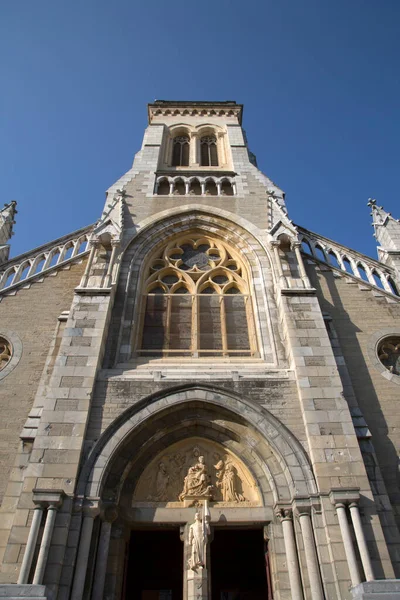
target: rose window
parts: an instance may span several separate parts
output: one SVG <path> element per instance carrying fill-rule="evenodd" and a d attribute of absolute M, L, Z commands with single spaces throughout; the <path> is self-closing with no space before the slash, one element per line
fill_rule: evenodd
<path fill-rule="evenodd" d="M 1 370 L 6 367 L 10 360 L 12 355 L 12 350 L 11 345 L 4 337 L 0 337 L 0 370 Z"/>
<path fill-rule="evenodd" d="M 385 338 L 380 344 L 378 348 L 378 355 L 379 359 L 389 372 L 400 376 L 400 336 Z"/>

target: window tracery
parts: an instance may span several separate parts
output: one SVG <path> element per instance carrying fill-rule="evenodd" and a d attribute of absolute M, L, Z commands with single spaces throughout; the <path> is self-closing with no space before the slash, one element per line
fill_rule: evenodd
<path fill-rule="evenodd" d="M 218 161 L 217 142 L 216 137 L 211 135 L 212 136 L 203 136 L 200 141 L 201 155 L 201 166 L 218 166 Z"/>
<path fill-rule="evenodd" d="M 5 338 L 0 336 L 0 371 L 6 367 L 10 360 L 12 356 L 12 347 L 10 343 Z"/>
<path fill-rule="evenodd" d="M 380 344 L 378 348 L 378 357 L 380 361 L 389 372 L 396 375 L 400 375 L 400 336 L 392 336 L 394 337 L 385 338 Z"/>
<path fill-rule="evenodd" d="M 176 136 L 173 141 L 172 166 L 189 166 L 189 147 L 190 141 L 188 136 Z"/>
<path fill-rule="evenodd" d="M 251 356 L 256 354 L 255 335 L 251 301 L 246 270 L 239 256 L 221 241 L 201 234 L 193 233 L 171 242 L 151 258 L 145 274 L 141 341 L 138 350 L 139 355 L 168 356 Z"/>

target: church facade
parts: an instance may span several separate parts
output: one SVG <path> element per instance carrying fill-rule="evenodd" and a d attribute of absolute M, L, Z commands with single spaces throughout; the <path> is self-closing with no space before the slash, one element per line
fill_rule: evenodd
<path fill-rule="evenodd" d="M 41 600 L 259 600 L 393 600 L 400 597 L 400 499 L 398 453 L 400 438 L 400 223 L 373 200 L 369 201 L 378 247 L 377 261 L 291 222 L 282 190 L 259 170 L 242 128 L 242 106 L 234 102 L 156 101 L 148 106 L 148 127 L 131 169 L 108 190 L 104 210 L 96 223 L 10 260 L 8 247 L 17 209 L 14 201 L 0 212 L 0 472 L 0 598 L 35 598 Z"/>

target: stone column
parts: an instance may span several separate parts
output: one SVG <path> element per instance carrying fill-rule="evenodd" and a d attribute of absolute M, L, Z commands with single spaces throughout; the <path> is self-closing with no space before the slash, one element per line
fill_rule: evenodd
<path fill-rule="evenodd" d="M 53 531 L 58 508 L 58 506 L 54 504 L 50 504 L 47 510 L 45 525 L 35 572 L 33 580 L 33 584 L 39 585 L 42 584 L 44 574 L 47 562 L 48 555 L 52 538 Z"/>
<path fill-rule="evenodd" d="M 338 502 L 335 505 L 344 546 L 347 561 L 349 568 L 351 581 L 353 587 L 361 583 L 361 579 L 359 571 L 349 525 L 346 513 L 346 504 Z"/>
<path fill-rule="evenodd" d="M 291 245 L 292 249 L 294 250 L 297 261 L 299 268 L 299 273 L 304 285 L 304 287 L 308 288 L 311 287 L 309 280 L 309 279 L 305 270 L 304 264 L 300 249 L 301 247 L 301 242 L 297 241 L 293 241 Z"/>
<path fill-rule="evenodd" d="M 92 266 L 96 250 L 99 244 L 98 240 L 94 240 L 90 243 L 91 247 L 88 260 L 84 274 L 82 280 L 81 287 L 86 287 L 89 279 L 90 273 Z"/>
<path fill-rule="evenodd" d="M 110 286 L 112 282 L 112 275 L 117 249 L 119 246 L 119 241 L 117 240 L 113 240 L 111 241 L 112 251 L 110 259 L 105 280 L 105 287 L 110 287 Z"/>
<path fill-rule="evenodd" d="M 283 271 L 280 257 L 279 252 L 280 244 L 279 240 L 274 240 L 270 243 L 273 249 L 275 260 L 275 262 L 277 269 L 279 280 L 282 286 L 286 288 L 286 279 Z"/>
<path fill-rule="evenodd" d="M 197 132 L 192 132 L 190 140 L 190 147 L 189 166 L 199 166 L 199 160 L 200 162 L 199 155 L 200 157 L 199 146 L 199 137 Z"/>
<path fill-rule="evenodd" d="M 83 519 L 79 544 L 72 590 L 71 596 L 71 600 L 82 600 L 87 570 L 87 565 L 91 542 L 94 520 L 99 512 L 97 503 L 92 503 L 83 507 Z"/>
<path fill-rule="evenodd" d="M 375 577 L 364 533 L 361 519 L 358 504 L 357 502 L 352 502 L 349 506 L 352 521 L 360 554 L 363 567 L 366 579 L 366 581 L 371 581 L 375 580 Z"/>
<path fill-rule="evenodd" d="M 30 530 L 24 555 L 18 580 L 18 584 L 24 584 L 28 583 L 28 579 L 36 546 L 38 535 L 44 509 L 41 505 L 37 505 L 35 508 Z"/>
<path fill-rule="evenodd" d="M 311 506 L 307 507 L 297 507 L 297 514 L 301 528 L 305 555 L 306 560 L 311 592 L 311 596 L 312 600 L 324 600 L 324 593 L 320 574 L 319 565 L 315 542 L 311 517 Z"/>
<path fill-rule="evenodd" d="M 304 600 L 303 592 L 296 544 L 292 516 L 292 511 L 288 509 L 281 509 L 283 510 L 278 510 L 277 515 L 282 525 L 285 548 L 291 591 L 292 595 L 291 600 Z"/>
<path fill-rule="evenodd" d="M 97 552 L 92 597 L 95 600 L 101 600 L 103 596 L 109 549 L 111 530 L 113 521 L 117 518 L 118 513 L 115 507 L 107 507 L 103 515 Z"/>

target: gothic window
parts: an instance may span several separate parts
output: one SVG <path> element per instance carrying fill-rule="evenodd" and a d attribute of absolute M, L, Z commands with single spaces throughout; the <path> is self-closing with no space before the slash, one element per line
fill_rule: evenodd
<path fill-rule="evenodd" d="M 5 338 L 0 336 L 0 371 L 6 367 L 10 360 L 12 356 L 12 348 L 10 343 Z"/>
<path fill-rule="evenodd" d="M 189 166 L 189 136 L 178 136 L 174 138 L 173 143 L 172 166 Z"/>
<path fill-rule="evenodd" d="M 217 143 L 215 136 L 206 136 L 201 138 L 200 142 L 201 154 L 201 166 L 218 166 L 218 162 Z"/>
<path fill-rule="evenodd" d="M 400 375 L 400 336 L 394 336 L 386 338 L 379 344 L 378 349 L 378 356 L 380 361 L 389 372 L 396 375 Z"/>
<path fill-rule="evenodd" d="M 253 356 L 257 353 L 251 300 L 246 271 L 238 255 L 219 240 L 200 234 L 193 233 L 173 241 L 153 256 L 145 274 L 143 301 L 142 330 L 138 354 L 144 356 L 183 356 L 200 357 Z"/>

